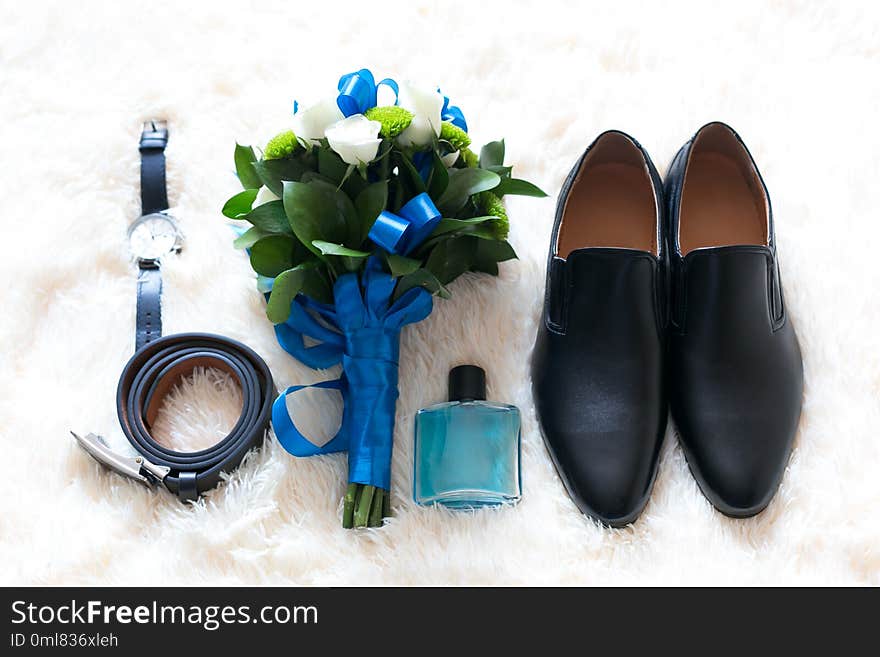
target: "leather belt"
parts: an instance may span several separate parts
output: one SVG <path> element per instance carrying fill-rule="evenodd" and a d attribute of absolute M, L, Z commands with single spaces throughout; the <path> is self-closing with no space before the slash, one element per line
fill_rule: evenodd
<path fill-rule="evenodd" d="M 151 484 L 160 481 L 183 501 L 194 500 L 221 480 L 221 472 L 230 472 L 238 466 L 248 451 L 262 443 L 270 422 L 272 402 L 277 395 L 269 368 L 261 357 L 245 345 L 222 336 L 202 333 L 185 333 L 166 336 L 149 343 L 135 353 L 123 369 L 117 389 L 117 412 L 124 434 L 141 457 L 129 458 L 123 457 L 110 450 L 102 438 L 93 434 L 82 437 L 74 435 L 83 447 L 99 461 L 118 472 Z M 227 373 L 238 382 L 242 392 L 243 406 L 240 417 L 228 435 L 214 446 L 195 452 L 178 452 L 164 447 L 152 437 L 150 430 L 168 393 L 197 367 L 211 367 Z"/>

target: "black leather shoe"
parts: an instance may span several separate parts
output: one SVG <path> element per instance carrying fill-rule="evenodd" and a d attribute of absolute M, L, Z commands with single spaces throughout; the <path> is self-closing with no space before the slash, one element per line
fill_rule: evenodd
<path fill-rule="evenodd" d="M 672 300 L 669 361 L 670 398 L 672 413 L 689 466 L 705 496 L 720 512 L 733 517 L 751 517 L 766 508 L 779 485 L 790 454 L 801 411 L 803 387 L 802 359 L 795 332 L 784 308 L 770 199 L 753 159 L 737 134 L 727 124 L 711 123 L 701 128 L 673 159 L 666 182 L 672 279 Z"/>
<path fill-rule="evenodd" d="M 646 504 L 655 478 L 667 416 L 663 374 L 666 248 L 662 241 L 664 203 L 660 179 L 648 155 L 635 140 L 622 132 L 608 131 L 599 136 L 576 164 L 560 193 L 550 247 L 544 307 L 532 359 L 532 386 L 542 435 L 558 471 L 572 499 L 582 512 L 610 526 L 623 526 L 635 520 Z"/>

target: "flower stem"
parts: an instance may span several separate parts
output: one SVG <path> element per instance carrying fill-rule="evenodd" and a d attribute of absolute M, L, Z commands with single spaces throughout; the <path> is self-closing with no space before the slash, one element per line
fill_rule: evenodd
<path fill-rule="evenodd" d="M 350 483 L 347 488 L 344 498 L 343 515 L 343 528 L 349 529 L 353 527 L 353 518 L 356 495 L 358 491 L 358 484 Z"/>
<path fill-rule="evenodd" d="M 349 164 L 345 174 L 336 189 L 337 192 L 341 190 L 344 185 L 348 180 L 356 168 L 356 166 Z"/>
<path fill-rule="evenodd" d="M 382 513 L 383 505 L 383 500 L 385 496 L 385 492 L 382 488 L 377 488 L 372 503 L 369 518 L 369 527 L 381 527 L 383 523 L 383 517 Z"/>
<path fill-rule="evenodd" d="M 372 501 L 376 488 L 371 485 L 362 486 L 360 497 L 357 502 L 354 514 L 354 526 L 358 528 L 366 527 L 369 519 L 369 514 Z"/>
<path fill-rule="evenodd" d="M 383 526 L 385 517 L 390 517 L 390 491 L 370 485 L 349 483 L 344 497 L 342 525 L 347 529 L 354 528 L 379 527 Z"/>

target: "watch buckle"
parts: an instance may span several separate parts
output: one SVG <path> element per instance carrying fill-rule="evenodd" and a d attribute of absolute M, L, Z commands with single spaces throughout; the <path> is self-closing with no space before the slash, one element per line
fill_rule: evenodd
<path fill-rule="evenodd" d="M 168 121 L 161 119 L 151 119 L 143 122 L 140 143 L 140 149 L 146 149 L 155 148 L 164 149 L 168 140 Z"/>
<path fill-rule="evenodd" d="M 99 463 L 119 474 L 142 482 L 148 485 L 152 485 L 163 480 L 170 472 L 170 468 L 152 463 L 142 456 L 131 457 L 120 455 L 109 447 L 103 437 L 93 433 L 89 433 L 84 436 L 79 435 L 72 431 L 70 432 L 81 447 Z"/>
<path fill-rule="evenodd" d="M 137 263 L 140 269 L 160 269 L 160 258 L 156 257 L 136 257 Z"/>

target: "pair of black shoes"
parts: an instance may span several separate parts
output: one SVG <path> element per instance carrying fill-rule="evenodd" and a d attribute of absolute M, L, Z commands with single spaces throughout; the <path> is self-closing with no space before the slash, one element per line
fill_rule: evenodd
<path fill-rule="evenodd" d="M 803 368 L 797 338 L 784 306 L 769 196 L 752 157 L 736 133 L 723 123 L 706 124 L 675 156 L 663 184 L 648 154 L 633 138 L 619 131 L 605 132 L 594 141 L 571 172 L 560 194 L 551 241 L 544 307 L 532 361 L 532 380 L 537 412 L 544 439 L 567 490 L 582 512 L 612 527 L 633 523 L 647 503 L 656 474 L 670 407 L 690 469 L 706 497 L 722 514 L 748 518 L 764 509 L 774 495 L 786 466 L 802 408 Z"/>

